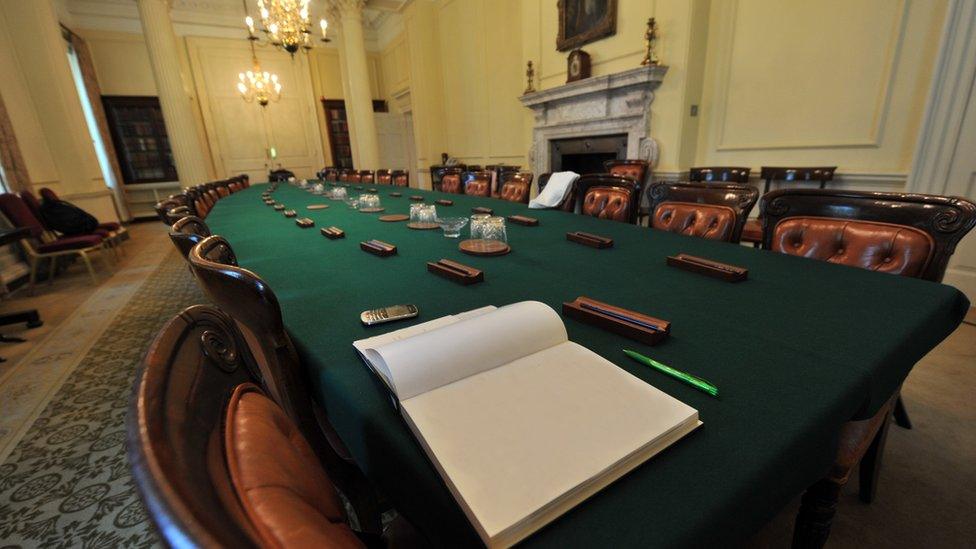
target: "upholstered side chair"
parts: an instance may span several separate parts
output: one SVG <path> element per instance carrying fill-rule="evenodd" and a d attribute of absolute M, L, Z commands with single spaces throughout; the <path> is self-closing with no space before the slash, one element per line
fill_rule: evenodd
<path fill-rule="evenodd" d="M 445 193 L 460 194 L 464 194 L 464 189 L 462 179 L 463 173 L 461 169 L 455 168 L 449 168 L 442 171 L 442 176 L 440 182 L 440 191 Z"/>
<path fill-rule="evenodd" d="M 381 184 L 388 185 L 392 185 L 392 175 L 390 169 L 380 169 L 376 171 L 376 183 Z"/>
<path fill-rule="evenodd" d="M 579 212 L 584 215 L 634 224 L 637 218 L 640 197 L 638 184 L 631 177 L 617 176 L 605 174 L 591 174 L 581 176 L 576 184 L 579 197 Z"/>
<path fill-rule="evenodd" d="M 409 187 L 409 172 L 402 170 L 394 170 L 392 173 L 393 182 L 394 186 L 403 187 Z"/>
<path fill-rule="evenodd" d="M 499 195 L 501 199 L 513 202 L 528 204 L 533 176 L 532 172 L 508 172 L 507 179 L 501 184 Z"/>
<path fill-rule="evenodd" d="M 938 282 L 942 280 L 948 262 L 958 243 L 976 224 L 976 204 L 961 198 L 917 194 L 806 189 L 781 189 L 762 196 L 760 208 L 763 225 L 763 247 L 772 251 L 886 273 Z M 822 543 L 826 541 L 840 491 L 849 479 L 855 467 L 859 465 L 859 494 L 862 501 L 869 503 L 874 498 L 886 434 L 892 416 L 904 427 L 911 427 L 898 390 L 872 418 L 848 422 L 842 430 L 838 453 L 833 467 L 827 476 L 809 489 L 804 496 L 794 533 L 794 544 Z"/>
<path fill-rule="evenodd" d="M 492 172 L 485 170 L 469 172 L 465 175 L 464 194 L 483 197 L 490 197 L 492 194 Z M 444 181 L 442 179 L 442 189 L 444 185 Z"/>
<path fill-rule="evenodd" d="M 127 451 L 137 489 L 159 534 L 171 547 L 284 547 L 317 546 L 344 549 L 366 546 L 349 526 L 339 496 L 313 448 L 286 413 L 263 391 L 257 365 L 232 319 L 213 307 L 199 305 L 188 308 L 168 322 L 152 342 L 136 381 L 127 418 Z"/>
<path fill-rule="evenodd" d="M 193 216 L 187 216 L 178 220 L 172 225 L 169 237 L 176 247 L 181 253 L 184 259 L 188 259 L 190 250 L 197 244 L 207 237 L 211 236 L 211 231 L 205 222 L 200 218 Z"/>
<path fill-rule="evenodd" d="M 714 240 L 738 243 L 747 217 L 759 198 L 759 193 L 756 188 L 746 185 L 715 183 L 678 183 L 661 182 L 652 185 L 649 190 L 651 228 Z"/>
<path fill-rule="evenodd" d="M 299 427 L 312 445 L 325 461 L 340 489 L 350 499 L 365 530 L 379 532 L 379 512 L 372 488 L 352 461 L 348 451 L 329 421 L 323 408 L 311 398 L 307 373 L 299 360 L 297 352 L 283 324 L 281 311 L 276 295 L 264 280 L 254 273 L 237 265 L 236 257 L 229 243 L 220 236 L 215 235 L 206 238 L 191 249 L 188 257 L 193 274 L 205 295 L 223 311 L 233 318 L 258 366 L 265 391 Z"/>

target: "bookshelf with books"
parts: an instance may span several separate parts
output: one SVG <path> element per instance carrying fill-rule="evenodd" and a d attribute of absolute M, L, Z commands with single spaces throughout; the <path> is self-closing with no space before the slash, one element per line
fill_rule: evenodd
<path fill-rule="evenodd" d="M 333 166 L 340 168 L 353 168 L 353 161 L 351 151 L 350 137 L 347 116 L 344 100 L 334 100 L 322 99 L 325 112 L 326 122 L 333 162 Z"/>

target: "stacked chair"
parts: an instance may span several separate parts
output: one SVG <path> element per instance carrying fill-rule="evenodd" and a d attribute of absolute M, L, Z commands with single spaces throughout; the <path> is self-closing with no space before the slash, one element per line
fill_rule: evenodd
<path fill-rule="evenodd" d="M 20 243 L 27 257 L 30 269 L 28 293 L 32 295 L 41 263 L 49 259 L 48 272 L 48 282 L 52 282 L 59 260 L 63 258 L 80 258 L 84 263 L 94 285 L 98 280 L 91 259 L 95 255 L 102 259 L 104 266 L 108 266 L 105 254 L 109 248 L 102 234 L 96 233 L 82 235 L 60 236 L 48 231 L 21 196 L 3 192 L 0 196 L 0 210 L 14 227 L 27 227 L 30 231 L 30 238 L 21 239 Z"/>

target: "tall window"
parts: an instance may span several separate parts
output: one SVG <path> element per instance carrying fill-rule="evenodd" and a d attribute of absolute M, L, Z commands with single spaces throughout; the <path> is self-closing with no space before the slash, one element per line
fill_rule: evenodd
<path fill-rule="evenodd" d="M 74 82 L 77 90 L 89 133 L 93 143 L 104 180 L 109 188 L 114 191 L 118 191 L 118 184 L 107 155 L 105 145 L 103 141 L 89 100 L 89 96 L 84 81 L 76 52 L 69 41 L 68 48 L 68 58 Z"/>

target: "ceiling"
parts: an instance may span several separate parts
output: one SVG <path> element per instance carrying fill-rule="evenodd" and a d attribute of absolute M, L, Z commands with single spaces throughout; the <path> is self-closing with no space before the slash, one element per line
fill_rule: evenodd
<path fill-rule="evenodd" d="M 172 7 L 171 16 L 178 34 L 229 37 L 237 37 L 243 29 L 244 7 L 242 0 L 170 0 Z M 69 26 L 102 30 L 113 30 L 125 32 L 142 32 L 135 0 L 56 0 L 61 15 Z M 405 6 L 411 0 L 367 0 L 363 15 L 367 46 L 375 45 L 378 29 Z M 327 0 L 311 0 L 311 18 L 316 19 L 327 16 Z M 248 12 L 254 17 L 257 13 L 257 0 L 246 0 Z"/>

